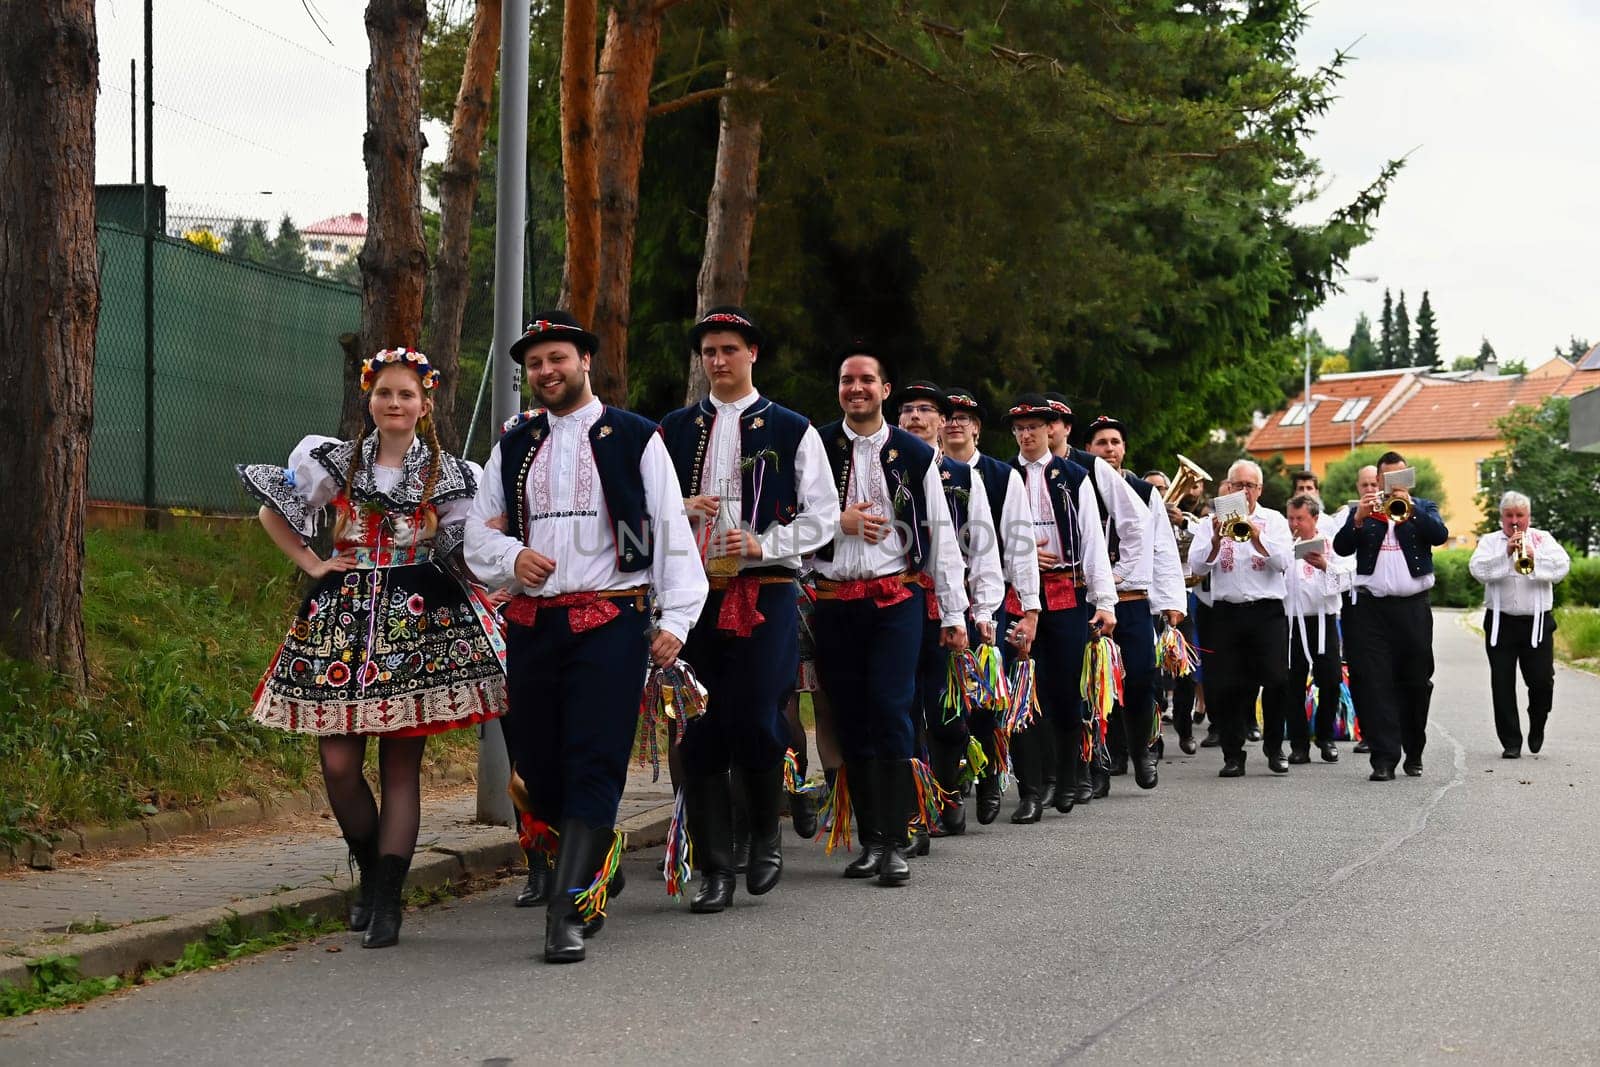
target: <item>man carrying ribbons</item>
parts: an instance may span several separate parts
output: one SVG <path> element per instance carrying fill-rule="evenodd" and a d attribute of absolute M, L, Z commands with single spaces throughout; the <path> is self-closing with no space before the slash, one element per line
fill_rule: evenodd
<path fill-rule="evenodd" d="M 711 387 L 711 397 L 666 415 L 662 433 L 702 549 L 711 592 L 682 652 L 708 691 L 708 714 L 689 724 L 680 748 L 686 816 L 702 883 L 690 906 L 697 913 L 721 912 L 730 903 L 736 882 L 730 771 L 748 802 L 750 840 L 745 882 L 751 895 L 762 895 L 776 886 L 783 868 L 779 817 L 784 755 L 791 737 L 783 712 L 799 666 L 797 584 L 802 558 L 830 541 L 840 515 L 821 441 L 807 419 L 756 392 L 752 371 L 766 343 L 762 333 L 741 308 L 726 306 L 711 309 L 689 332 L 690 348 L 700 359 Z"/>
<path fill-rule="evenodd" d="M 584 936 L 597 928 L 622 845 L 613 829 L 636 731 L 648 663 L 671 665 L 703 607 L 707 592 L 671 460 L 653 422 L 602 403 L 592 394 L 588 371 L 599 340 L 563 311 L 541 315 L 512 346 L 542 407 L 515 418 L 492 451 L 466 528 L 465 552 L 470 569 L 492 586 L 509 586 L 514 596 L 505 606 L 509 711 L 504 724 L 516 771 L 527 788 L 529 835 L 547 846 L 560 842 L 546 921 L 545 960 L 574 962 L 585 958 Z M 646 601 L 653 590 L 661 619 L 653 631 Z M 506 531 L 494 529 L 504 515 Z"/>
<path fill-rule="evenodd" d="M 845 416 L 820 431 L 842 512 L 833 541 L 817 553 L 816 657 L 820 683 L 830 699 L 845 763 L 831 801 L 836 832 L 842 817 L 842 796 L 851 800 L 863 847 L 861 856 L 846 867 L 845 877 L 877 877 L 880 885 L 901 885 L 909 880 L 908 825 L 917 806 L 913 765 L 915 684 L 927 599 L 914 594 L 924 572 L 932 575 L 944 648 L 958 651 L 968 646 L 965 618 L 968 600 L 963 588 L 961 559 L 933 449 L 912 435 L 886 423 L 881 410 L 892 389 L 883 363 L 864 343 L 847 346 L 838 359 L 838 397 Z"/>
<path fill-rule="evenodd" d="M 1061 419 L 1060 413 L 1038 394 L 1025 394 L 1006 412 L 1006 419 L 1020 447 L 1015 467 L 1024 481 L 1037 548 L 1042 604 L 1033 648 L 1039 696 L 1048 724 L 1028 730 L 1014 738 L 1012 753 L 1021 799 L 1010 820 L 1015 823 L 1038 822 L 1043 812 L 1040 746 L 1030 743 L 1030 734 L 1050 733 L 1055 737 L 1058 788 L 1053 802 L 1058 812 L 1069 813 L 1076 802 L 1073 786 L 1081 777 L 1083 731 L 1081 666 L 1089 637 L 1114 632 L 1116 595 L 1099 512 L 1086 469 L 1051 453 L 1048 444 L 1049 427 Z"/>
<path fill-rule="evenodd" d="M 1060 423 L 1052 429 L 1052 452 L 1079 465 L 1090 474 L 1089 485 L 1098 507 L 1108 555 L 1118 587 L 1127 586 L 1141 561 L 1145 560 L 1145 545 L 1149 535 L 1149 510 L 1133 487 L 1105 459 L 1071 445 L 1074 416 L 1072 408 L 1062 393 L 1044 393 L 1045 402 L 1059 415 Z M 1096 763 L 1079 764 L 1079 780 L 1071 785 L 1076 803 L 1086 803 L 1093 798 L 1105 796 L 1109 791 L 1109 767 L 1101 767 Z"/>
<path fill-rule="evenodd" d="M 1154 789 L 1158 782 L 1156 761 L 1151 748 L 1153 726 L 1157 726 L 1154 688 L 1157 677 L 1155 616 L 1159 615 L 1165 626 L 1178 626 L 1186 616 L 1187 598 L 1182 564 L 1166 509 L 1153 484 L 1122 469 L 1127 447 L 1127 426 L 1119 420 L 1102 414 L 1087 427 L 1088 450 L 1111 467 L 1137 493 L 1148 514 L 1145 535 L 1133 556 L 1126 541 L 1121 559 L 1126 565 L 1117 572 L 1116 640 L 1125 670 L 1123 700 L 1112 713 L 1108 744 L 1123 761 L 1132 760 L 1136 784 L 1142 789 Z M 1097 779 L 1096 786 L 1109 791 L 1109 780 Z M 1096 769 L 1097 776 L 1108 774 L 1108 769 Z"/>
<path fill-rule="evenodd" d="M 996 631 L 1004 633 L 1017 656 L 1029 657 L 1038 622 L 1040 606 L 1037 545 L 1033 535 L 1033 521 L 1021 475 L 1013 466 L 977 450 L 986 412 L 970 389 L 949 386 L 945 392 L 951 411 L 945 421 L 942 438 L 947 458 L 967 465 L 978 474 L 986 499 L 1004 576 L 1009 586 L 1007 600 L 995 618 Z M 969 734 L 978 740 L 986 758 L 984 771 L 976 780 L 976 807 L 979 824 L 988 825 L 997 818 L 1001 804 L 1000 751 L 996 743 L 996 731 L 1002 728 L 992 711 L 974 708 L 969 717 Z"/>
<path fill-rule="evenodd" d="M 963 558 L 971 607 L 968 641 L 991 646 L 995 643 L 995 618 L 1005 593 L 992 515 L 983 481 L 974 478 L 972 467 L 942 454 L 941 435 L 952 407 L 943 390 L 930 381 L 917 381 L 904 388 L 898 398 L 898 425 L 934 449 L 945 496 Z M 966 813 L 958 789 L 961 764 L 969 736 L 967 719 L 960 705 L 960 694 L 947 695 L 951 654 L 940 644 L 939 619 L 931 617 L 924 623 L 924 637 L 918 671 L 917 703 L 926 735 L 931 774 L 950 798 L 942 810 L 939 825 L 926 828 L 934 836 L 959 835 L 966 831 Z"/>

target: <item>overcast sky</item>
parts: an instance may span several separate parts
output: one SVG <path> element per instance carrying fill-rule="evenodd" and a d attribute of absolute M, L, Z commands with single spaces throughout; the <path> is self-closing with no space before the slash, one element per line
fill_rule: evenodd
<path fill-rule="evenodd" d="M 1386 159 L 1412 153 L 1379 220 L 1376 238 L 1353 256 L 1350 272 L 1379 276 L 1377 286 L 1353 282 L 1311 318 L 1328 341 L 1342 349 L 1360 310 L 1377 319 L 1384 287 L 1405 291 L 1413 322 L 1424 289 L 1430 290 L 1446 359 L 1475 352 L 1486 335 L 1502 358 L 1541 361 L 1572 333 L 1600 342 L 1600 217 L 1594 193 L 1600 162 L 1593 117 L 1600 113 L 1600 85 L 1593 59 L 1600 36 L 1600 3 L 1582 0 L 1325 0 L 1313 10 L 1300 58 L 1313 66 L 1360 39 L 1339 99 L 1311 146 L 1326 168 L 1326 192 L 1307 217 L 1322 217 L 1371 180 Z M 168 186 L 171 213 L 275 218 L 287 212 L 300 224 L 366 207 L 361 145 L 366 39 L 358 0 L 206 0 L 163 0 L 155 5 L 156 179 Z M 97 181 L 129 181 L 129 61 L 142 55 L 142 4 L 137 0 L 98 0 L 102 84 Z M 429 158 L 443 156 L 443 130 L 432 130 Z"/>

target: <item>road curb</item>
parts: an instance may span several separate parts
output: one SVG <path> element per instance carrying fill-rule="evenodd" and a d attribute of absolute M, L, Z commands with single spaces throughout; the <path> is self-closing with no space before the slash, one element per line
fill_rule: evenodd
<path fill-rule="evenodd" d="M 80 974 L 90 978 L 135 973 L 177 959 L 187 945 L 201 939 L 210 928 L 236 915 L 247 932 L 258 933 L 274 929 L 273 911 L 280 908 L 292 909 L 303 917 L 342 917 L 346 911 L 344 889 L 315 886 L 248 899 L 168 918 L 136 922 L 102 933 L 73 935 L 56 944 L 34 947 L 43 950 L 28 958 L 0 957 L 0 981 L 22 986 L 29 981 L 27 963 L 44 956 L 76 956 Z M 523 856 L 514 839 L 454 847 L 446 840 L 416 854 L 406 883 L 409 889 L 433 889 L 466 879 L 489 876 L 501 868 L 522 865 Z M 665 842 L 674 804 L 667 800 L 625 820 L 618 826 L 628 837 L 629 852 L 655 846 Z"/>
<path fill-rule="evenodd" d="M 319 787 L 306 787 L 261 797 L 232 797 L 198 809 L 173 810 L 114 824 L 85 826 L 73 825 L 52 830 L 58 839 L 52 848 L 23 841 L 18 847 L 0 846 L 0 866 L 29 866 L 45 869 L 54 867 L 54 853 L 84 855 L 109 850 L 138 848 L 182 837 L 273 822 L 292 815 L 327 811 L 325 792 Z M 451 763 L 423 775 L 426 784 L 460 784 L 474 780 L 476 769 L 465 764 Z"/>

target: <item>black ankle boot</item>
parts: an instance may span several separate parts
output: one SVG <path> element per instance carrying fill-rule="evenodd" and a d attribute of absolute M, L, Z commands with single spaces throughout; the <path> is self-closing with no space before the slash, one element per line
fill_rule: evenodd
<path fill-rule="evenodd" d="M 748 802 L 748 853 L 746 875 L 747 891 L 755 897 L 771 891 L 779 882 L 783 867 L 779 806 L 783 785 L 783 767 L 781 763 L 773 767 L 759 771 L 734 770 L 733 776 L 741 780 L 744 794 Z"/>
<path fill-rule="evenodd" d="M 787 794 L 792 827 L 797 836 L 807 841 L 815 838 L 818 828 L 817 812 L 813 796 L 806 792 Z"/>
<path fill-rule="evenodd" d="M 875 876 L 886 846 L 878 831 L 875 783 L 873 772 L 875 764 L 867 762 L 853 762 L 845 768 L 846 783 L 849 791 L 857 838 L 861 848 L 860 854 L 846 866 L 842 875 L 847 878 L 866 878 Z"/>
<path fill-rule="evenodd" d="M 907 853 L 911 845 L 909 825 L 916 803 L 914 773 L 910 760 L 876 760 L 873 766 L 877 774 L 875 792 L 881 800 L 876 809 L 879 817 L 879 835 L 884 844 L 876 872 L 878 884 L 882 886 L 900 886 L 909 882 L 910 870 Z"/>
<path fill-rule="evenodd" d="M 684 785 L 685 810 L 694 858 L 701 872 L 700 884 L 690 904 L 691 912 L 702 914 L 722 912 L 731 902 L 736 882 L 732 849 L 732 811 L 728 774 L 720 773 L 687 779 Z"/>
<path fill-rule="evenodd" d="M 1052 805 L 1058 813 L 1069 814 L 1077 803 L 1075 785 L 1077 773 L 1076 769 L 1080 753 L 1077 745 L 1068 733 L 1057 724 L 1051 724 L 1050 728 L 1054 734 L 1057 759 L 1055 774 L 1058 785 L 1055 791 Z"/>
<path fill-rule="evenodd" d="M 515 898 L 514 905 L 520 908 L 548 905 L 550 894 L 551 870 L 551 855 L 540 849 L 524 852 L 527 859 L 528 871 L 526 882 Z"/>
<path fill-rule="evenodd" d="M 375 889 L 371 916 L 362 941 L 364 948 L 378 948 L 391 946 L 397 943 L 403 916 L 403 901 L 404 885 L 411 861 L 410 856 L 381 855 L 378 860 L 377 885 Z"/>
<path fill-rule="evenodd" d="M 560 826 L 560 847 L 553 875 L 551 896 L 547 907 L 544 957 L 547 963 L 581 962 L 586 956 L 584 920 L 576 904 L 576 897 L 590 885 L 613 841 L 611 828 L 597 828 L 569 818 Z"/>
<path fill-rule="evenodd" d="M 366 931 L 370 921 L 377 881 L 377 857 L 376 840 L 351 838 L 347 836 L 346 840 L 349 847 L 349 863 L 357 876 L 357 883 L 353 889 L 348 903 L 348 925 L 350 930 L 357 932 Z"/>
<path fill-rule="evenodd" d="M 939 786 L 949 792 L 953 799 L 941 807 L 939 822 L 943 835 L 956 836 L 964 834 L 966 829 L 966 814 L 959 790 L 959 784 L 962 756 L 966 748 L 965 742 L 952 742 L 930 738 L 931 771 Z"/>
<path fill-rule="evenodd" d="M 991 825 L 998 816 L 1001 806 L 999 775 L 995 774 L 986 774 L 978 779 L 976 785 L 976 809 L 977 819 L 980 825 Z"/>

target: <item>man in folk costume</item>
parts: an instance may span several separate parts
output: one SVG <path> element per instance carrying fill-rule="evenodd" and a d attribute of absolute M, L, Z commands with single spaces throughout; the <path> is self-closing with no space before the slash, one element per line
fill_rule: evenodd
<path fill-rule="evenodd" d="M 708 592 L 670 457 L 653 422 L 595 399 L 588 374 L 599 340 L 563 311 L 541 315 L 511 347 L 542 406 L 513 419 L 490 455 L 466 532 L 466 554 L 473 571 L 494 586 L 509 586 L 514 596 L 507 604 L 508 746 L 528 796 L 523 828 L 536 843 L 559 849 L 546 921 L 545 958 L 551 963 L 583 960 L 585 936 L 598 928 L 622 844 L 613 829 L 635 735 L 647 666 L 672 664 L 703 606 Z M 661 619 L 653 630 L 647 600 L 653 589 Z M 504 515 L 505 532 L 493 528 Z"/>
<path fill-rule="evenodd" d="M 1004 583 L 991 511 L 983 481 L 974 478 L 971 466 L 943 454 L 940 437 L 952 407 L 944 391 L 930 381 L 917 381 L 904 388 L 897 399 L 899 426 L 934 448 L 947 504 L 963 558 L 971 610 L 968 626 L 969 643 L 995 644 L 995 618 L 1004 598 Z M 916 704 L 925 730 L 930 769 L 939 786 L 949 795 L 937 824 L 918 833 L 918 854 L 926 853 L 926 835 L 939 836 L 964 834 L 967 816 L 958 789 L 961 765 L 969 737 L 968 723 L 957 697 L 946 694 L 951 654 L 940 645 L 939 620 L 931 614 L 926 622 L 918 675 Z"/>
<path fill-rule="evenodd" d="M 807 419 L 756 392 L 752 370 L 766 344 L 762 333 L 742 309 L 726 306 L 714 308 L 690 330 L 689 343 L 707 373 L 711 396 L 664 417 L 661 430 L 703 552 L 711 593 L 682 653 L 708 691 L 708 714 L 688 725 L 680 750 L 686 817 L 702 882 L 690 906 L 697 913 L 718 913 L 730 904 L 736 883 L 730 771 L 748 803 L 749 839 L 746 884 L 751 895 L 763 895 L 777 885 L 783 867 L 779 815 L 785 753 L 791 738 L 783 710 L 799 667 L 797 584 L 802 558 L 831 541 L 840 514 L 821 440 Z"/>
<path fill-rule="evenodd" d="M 1070 813 L 1078 795 L 1071 785 L 1082 780 L 1083 702 L 1080 680 L 1085 647 L 1091 636 L 1110 635 L 1116 628 L 1116 591 L 1098 508 L 1086 469 L 1049 451 L 1050 426 L 1062 417 L 1040 394 L 1025 394 L 1005 414 L 1020 449 L 1014 465 L 1023 478 L 1037 547 L 1042 606 L 1033 648 L 1038 691 L 1047 722 L 1036 725 L 1013 739 L 1012 754 L 1021 799 L 1010 820 L 1015 823 L 1038 822 L 1043 812 L 1040 746 L 1029 743 L 1031 735 L 1054 735 L 1058 786 L 1052 802 L 1058 812 Z"/>
<path fill-rule="evenodd" d="M 917 593 L 923 572 L 932 575 L 944 647 L 957 651 L 968 647 L 961 557 L 933 450 L 916 437 L 885 422 L 881 410 L 892 389 L 882 361 L 864 344 L 849 345 L 838 359 L 838 393 L 845 418 L 820 429 L 842 512 L 835 537 L 817 553 L 816 657 L 820 683 L 830 699 L 845 763 L 833 797 L 835 829 L 842 814 L 840 796 L 848 794 L 860 833 L 863 853 L 845 869 L 845 877 L 876 877 L 882 886 L 908 882 L 908 825 L 918 805 L 913 765 L 915 684 L 927 599 Z"/>
<path fill-rule="evenodd" d="M 1116 639 L 1124 665 L 1124 698 L 1113 713 L 1107 739 L 1115 761 L 1132 761 L 1137 785 L 1146 790 L 1157 786 L 1157 766 L 1151 744 L 1156 712 L 1155 694 L 1158 666 L 1155 655 L 1156 617 L 1166 626 L 1179 626 L 1185 618 L 1187 603 L 1183 567 L 1167 511 L 1154 485 L 1124 469 L 1128 436 L 1126 423 L 1102 414 L 1087 427 L 1088 450 L 1111 466 L 1138 496 L 1148 515 L 1143 542 L 1136 558 L 1124 550 L 1121 557 L 1127 564 L 1116 577 L 1118 598 Z M 1097 774 L 1108 774 L 1108 769 L 1097 769 Z"/>
<path fill-rule="evenodd" d="M 1089 484 L 1099 510 L 1107 552 L 1117 585 L 1124 586 L 1144 558 L 1150 524 L 1149 509 L 1131 485 L 1104 459 L 1070 444 L 1075 415 L 1062 393 L 1044 393 L 1044 399 L 1059 416 L 1060 424 L 1052 429 L 1051 451 L 1077 464 L 1090 474 Z M 1073 785 L 1075 803 L 1086 803 L 1092 798 L 1105 796 L 1109 791 L 1109 775 L 1103 767 L 1098 775 L 1092 774 L 1093 763 L 1079 765 L 1079 780 Z"/>
<path fill-rule="evenodd" d="M 1004 577 L 1010 588 L 995 621 L 996 631 L 1003 633 L 1017 656 L 1029 657 L 1040 612 L 1038 555 L 1025 486 L 1019 472 L 1013 466 L 977 450 L 984 420 L 988 415 L 971 390 L 963 387 L 947 387 L 946 396 L 951 408 L 943 429 L 942 439 L 947 458 L 967 465 L 978 477 L 972 480 L 983 489 Z M 985 768 L 975 784 L 978 823 L 988 825 L 996 819 L 1001 805 L 1001 766 L 995 731 L 1001 728 L 992 710 L 973 709 L 968 724 L 970 736 L 977 738 L 986 758 Z"/>

